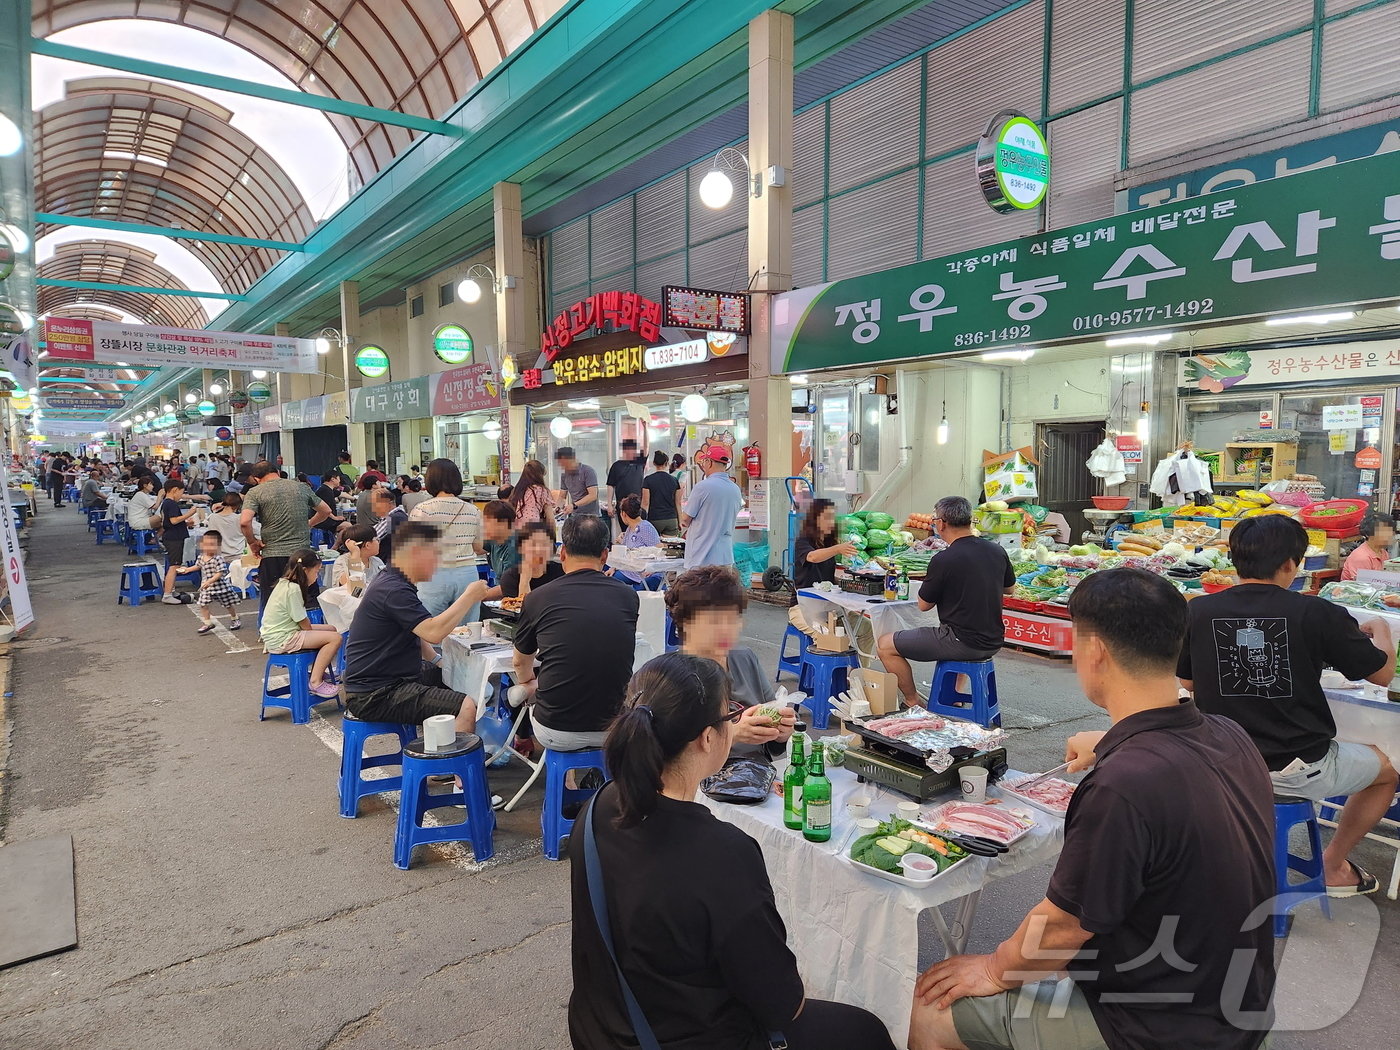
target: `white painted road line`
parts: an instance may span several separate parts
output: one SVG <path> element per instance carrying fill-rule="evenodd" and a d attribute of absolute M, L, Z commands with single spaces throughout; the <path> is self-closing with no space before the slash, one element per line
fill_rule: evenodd
<path fill-rule="evenodd" d="M 224 626 L 219 617 L 211 617 L 215 626 L 214 635 L 226 645 L 226 654 L 235 654 L 251 651 L 250 647 L 242 643 L 237 635 Z M 186 607 L 191 611 L 193 616 L 202 623 L 197 604 L 193 603 Z M 249 625 L 245 624 L 243 629 L 249 629 Z"/>
<path fill-rule="evenodd" d="M 542 839 L 537 837 L 503 850 L 498 849 L 489 861 L 476 862 L 469 847 L 462 843 L 439 843 L 429 847 L 440 852 L 457 868 L 468 873 L 477 873 L 496 865 L 521 860 L 542 850 Z M 336 757 L 338 767 L 342 751 L 343 734 L 318 711 L 313 710 L 310 728 Z M 400 802 L 400 793 L 395 791 L 381 793 L 377 797 L 397 814 Z M 383 767 L 372 767 L 363 771 L 364 779 L 379 779 L 394 776 Z M 432 827 L 443 826 L 429 811 L 423 818 L 424 825 Z"/>

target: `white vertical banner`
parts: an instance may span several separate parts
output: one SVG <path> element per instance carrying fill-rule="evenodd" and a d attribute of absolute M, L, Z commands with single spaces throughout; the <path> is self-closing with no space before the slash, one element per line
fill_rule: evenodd
<path fill-rule="evenodd" d="M 0 493 L 4 493 L 7 502 L 3 509 L 3 521 L 0 525 L 0 544 L 3 548 L 4 569 L 3 580 L 0 584 L 0 600 L 8 593 L 10 601 L 9 616 L 17 635 L 34 622 L 34 616 L 24 568 L 23 555 L 18 542 L 14 512 L 8 502 L 9 481 L 4 459 L 0 457 Z"/>

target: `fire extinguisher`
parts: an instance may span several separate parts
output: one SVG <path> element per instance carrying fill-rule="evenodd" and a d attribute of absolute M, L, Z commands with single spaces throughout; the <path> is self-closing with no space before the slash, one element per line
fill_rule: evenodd
<path fill-rule="evenodd" d="M 759 478 L 762 472 L 761 461 L 761 454 L 759 446 L 756 442 L 743 448 L 745 470 L 750 477 Z"/>

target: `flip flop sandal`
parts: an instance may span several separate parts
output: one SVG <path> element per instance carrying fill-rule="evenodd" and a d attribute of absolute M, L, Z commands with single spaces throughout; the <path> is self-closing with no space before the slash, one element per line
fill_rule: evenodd
<path fill-rule="evenodd" d="M 1358 883 L 1354 885 L 1340 886 L 1327 886 L 1326 890 L 1328 898 L 1344 898 L 1375 893 L 1379 886 L 1378 879 L 1370 874 L 1353 862 L 1348 861 L 1349 865 L 1358 877 Z"/>
<path fill-rule="evenodd" d="M 208 634 L 215 629 L 215 625 L 213 623 L 204 625 L 197 629 L 197 634 L 202 635 Z"/>

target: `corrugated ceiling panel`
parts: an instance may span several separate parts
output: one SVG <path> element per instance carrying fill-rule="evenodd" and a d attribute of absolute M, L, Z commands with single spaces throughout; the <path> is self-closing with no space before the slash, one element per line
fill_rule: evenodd
<path fill-rule="evenodd" d="M 1049 108 L 1052 114 L 1119 91 L 1123 83 L 1122 57 L 1126 6 L 1123 0 L 1075 0 L 1054 6 L 1052 17 L 1051 58 Z"/>
<path fill-rule="evenodd" d="M 1122 100 L 1113 100 L 1053 122 L 1049 125 L 1053 168 L 1052 187 L 1049 196 L 1049 226 L 1053 229 L 1111 216 L 1114 212 L 1114 176 L 1119 169 Z"/>
<path fill-rule="evenodd" d="M 692 244 L 734 231 L 747 224 L 748 194 L 742 173 L 731 173 L 734 190 L 730 203 L 724 209 L 712 210 L 699 201 L 698 194 L 699 183 L 706 173 L 714 167 L 713 158 L 707 158 L 690 168 L 693 198 L 691 204 L 690 235 Z M 738 151 L 747 155 L 747 140 L 736 145 Z"/>
<path fill-rule="evenodd" d="M 793 201 L 795 207 L 821 199 L 824 188 L 825 122 L 826 107 L 819 106 L 797 115 L 794 120 L 794 163 L 792 183 Z"/>
<path fill-rule="evenodd" d="M 1325 14 L 1329 16 L 1351 10 L 1357 7 L 1362 6 L 1370 0 L 1326 0 L 1325 10 Z"/>
<path fill-rule="evenodd" d="M 819 204 L 793 212 L 793 282 L 795 287 L 802 287 L 823 282 L 823 249 L 824 209 Z"/>
<path fill-rule="evenodd" d="M 636 291 L 642 295 L 660 303 L 663 286 L 668 285 L 687 285 L 687 266 L 686 253 L 678 253 L 667 258 L 638 266 L 636 270 Z"/>
<path fill-rule="evenodd" d="M 1322 69 L 1320 104 L 1324 112 L 1383 97 L 1400 93 L 1400 77 L 1397 73 L 1397 57 L 1400 53 L 1400 5 L 1391 4 L 1326 25 L 1323 30 Z"/>
<path fill-rule="evenodd" d="M 585 283 L 587 279 L 588 255 L 588 221 L 585 217 L 555 231 L 550 236 L 550 269 L 549 282 L 551 287 L 557 289 Z"/>
<path fill-rule="evenodd" d="M 682 171 L 662 181 L 641 190 L 636 195 L 636 248 L 638 260 L 642 261 L 675 251 L 685 243 L 685 195 L 687 191 L 686 173 Z"/>
<path fill-rule="evenodd" d="M 918 183 L 919 171 L 909 171 L 834 198 L 829 202 L 829 225 L 827 255 L 828 279 L 837 280 L 911 263 L 916 260 Z"/>
<path fill-rule="evenodd" d="M 740 230 L 690 250 L 689 283 L 696 287 L 729 291 L 742 291 L 748 286 L 746 230 Z"/>
<path fill-rule="evenodd" d="M 1283 31 L 1311 23 L 1313 12 L 1313 0 L 1269 0 L 1265 3 L 1245 3 L 1238 0 L 1153 0 L 1136 5 L 1134 10 L 1133 77 L 1135 82 L 1141 82 L 1270 37 Z"/>
<path fill-rule="evenodd" d="M 1130 164 L 1134 166 L 1187 149 L 1225 141 L 1292 120 L 1304 118 L 1307 113 L 1311 34 L 1303 34 L 1183 75 L 1133 94 L 1130 122 Z"/>
<path fill-rule="evenodd" d="M 633 251 L 634 226 L 633 221 L 633 197 L 627 197 L 593 213 L 590 218 L 591 226 L 590 278 L 613 273 L 624 268 L 629 268 L 634 264 Z"/>
<path fill-rule="evenodd" d="M 590 283 L 589 289 L 590 293 L 596 293 L 615 290 L 630 291 L 635 290 L 635 271 L 628 269 L 617 274 L 594 280 Z"/>
<path fill-rule="evenodd" d="M 1040 106 L 1042 66 L 1043 0 L 1038 0 L 929 53 L 929 71 L 926 156 L 934 156 L 976 141 L 990 118 L 1003 109 L 1015 109 L 1038 117 Z"/>
<path fill-rule="evenodd" d="M 933 258 L 1033 234 L 1039 229 L 1039 212 L 1019 212 L 1010 216 L 996 213 L 985 203 L 977 184 L 971 152 L 939 162 L 925 169 L 925 188 L 923 258 Z"/>
<path fill-rule="evenodd" d="M 921 60 L 914 60 L 832 99 L 829 159 L 829 187 L 833 193 L 867 182 L 887 172 L 918 162 Z"/>

